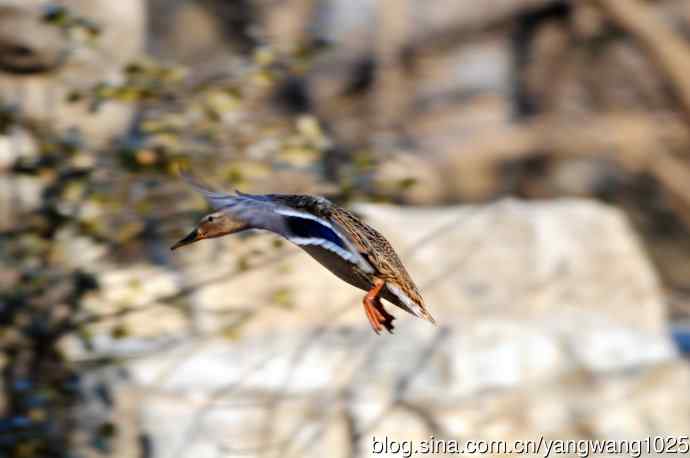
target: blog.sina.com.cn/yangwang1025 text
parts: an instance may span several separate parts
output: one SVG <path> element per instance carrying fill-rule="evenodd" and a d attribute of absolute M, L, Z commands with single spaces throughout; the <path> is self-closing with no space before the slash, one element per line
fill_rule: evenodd
<path fill-rule="evenodd" d="M 423 440 L 396 440 L 387 436 L 379 437 L 373 436 L 370 449 L 374 455 L 384 454 L 406 458 L 416 455 L 453 454 L 482 455 L 508 454 L 523 455 L 537 455 L 546 458 L 561 455 L 575 455 L 581 458 L 586 458 L 598 454 L 613 454 L 638 458 L 646 454 L 678 454 L 687 455 L 690 451 L 690 436 L 675 437 L 671 436 L 652 436 L 641 439 L 627 440 L 580 440 L 546 439 L 542 436 L 538 439 L 509 441 L 501 440 L 467 440 L 439 439 L 432 436 Z"/>

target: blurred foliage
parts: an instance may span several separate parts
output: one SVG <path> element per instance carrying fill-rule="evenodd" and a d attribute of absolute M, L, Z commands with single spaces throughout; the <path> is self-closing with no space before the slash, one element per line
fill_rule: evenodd
<path fill-rule="evenodd" d="M 137 114 L 133 128 L 104 147 L 94 148 L 78 129 L 62 131 L 23 116 L 21 108 L 0 99 L 0 134 L 11 136 L 26 132 L 35 144 L 33 153 L 18 155 L 8 171 L 13 180 L 28 179 L 41 187 L 38 206 L 17 210 L 16 218 L 0 235 L 0 335 L 3 400 L 0 417 L 0 457 L 75 457 L 84 440 L 78 440 L 78 421 L 75 415 L 84 400 L 83 368 L 64 356 L 60 341 L 67 336 L 77 339 L 86 350 L 92 347 L 89 325 L 100 317 L 84 307 L 85 298 L 99 289 L 101 269 L 96 261 L 91 269 L 71 257 L 83 253 L 66 251 L 59 241 L 65 235 L 103 248 L 110 258 L 144 258 L 151 253 L 138 249 L 153 238 L 169 243 L 167 230 L 177 230 L 179 216 L 197 216 L 202 209 L 178 210 L 176 204 L 183 189 L 175 177 L 178 166 L 193 167 L 197 173 L 239 186 L 253 186 L 255 182 L 271 178 L 273 171 L 287 171 L 307 178 L 305 189 L 320 181 L 322 153 L 332 145 L 316 118 L 308 114 L 293 115 L 268 108 L 278 83 L 305 69 L 316 51 L 299 44 L 292 52 L 280 54 L 267 45 L 259 48 L 248 58 L 240 57 L 222 73 L 199 80 L 187 68 L 146 58 L 125 65 L 120 82 L 102 81 L 89 89 L 68 93 L 69 103 L 85 103 L 94 115 L 111 103 L 131 104 Z M 61 5 L 48 5 L 43 20 L 58 27 L 85 47 L 99 38 L 100 27 Z M 87 445 L 105 453 L 117 431 L 107 419 L 91 430 Z M 288 290 L 278 290 L 274 296 L 276 306 L 289 307 L 292 299 Z M 220 332 L 230 338 L 236 338 L 245 317 Z M 129 335 L 127 327 L 116 322 L 109 333 L 116 339 Z M 240 257 L 238 272 L 250 267 L 245 258 Z M 99 399 L 112 400 L 102 386 Z M 170 297 L 171 304 L 180 297 Z"/>
<path fill-rule="evenodd" d="M 47 23 L 60 28 L 65 33 L 73 37 L 79 37 L 88 41 L 96 39 L 100 35 L 101 30 L 98 24 L 90 19 L 77 14 L 64 5 L 49 3 L 44 6 L 42 19 Z"/>

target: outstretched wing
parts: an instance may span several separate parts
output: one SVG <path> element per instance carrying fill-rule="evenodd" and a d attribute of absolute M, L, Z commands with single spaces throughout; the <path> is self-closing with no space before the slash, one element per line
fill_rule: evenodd
<path fill-rule="evenodd" d="M 373 268 L 361 255 L 348 239 L 328 221 L 306 212 L 294 209 L 285 205 L 273 201 L 270 196 L 246 194 L 238 192 L 234 195 L 213 190 L 199 180 L 188 174 L 182 173 L 183 178 L 196 190 L 203 195 L 214 209 L 227 213 L 233 218 L 246 222 L 252 228 L 268 230 L 282 236 L 299 246 L 316 246 L 334 253 L 349 262 L 356 265 L 366 272 L 373 273 Z"/>
<path fill-rule="evenodd" d="M 284 226 L 279 230 L 263 227 L 284 236 L 288 240 L 301 247 L 310 246 L 316 246 L 334 253 L 349 262 L 356 265 L 365 272 L 373 274 L 374 270 L 348 238 L 342 234 L 339 228 L 325 219 L 304 211 L 293 208 L 276 202 L 268 195 L 255 195 L 238 192 L 236 199 L 243 202 L 252 202 L 258 207 L 269 210 L 283 219 L 279 223 Z"/>
<path fill-rule="evenodd" d="M 227 193 L 214 190 L 206 184 L 197 178 L 186 172 L 180 172 L 180 174 L 183 178 L 191 187 L 204 196 L 210 206 L 215 209 L 219 209 L 233 202 L 236 198 L 236 196 Z"/>

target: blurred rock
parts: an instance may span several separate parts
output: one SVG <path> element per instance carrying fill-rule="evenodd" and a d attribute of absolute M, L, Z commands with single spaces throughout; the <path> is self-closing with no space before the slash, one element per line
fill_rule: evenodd
<path fill-rule="evenodd" d="M 15 161 L 28 158 L 35 157 L 37 150 L 36 141 L 24 131 L 17 130 L 10 136 L 0 135 L 0 230 L 5 230 L 12 227 L 15 223 L 14 218 L 17 210 L 36 208 L 40 203 L 40 193 L 42 186 L 40 178 L 28 176 L 3 176 L 7 171 L 12 169 Z"/>
<path fill-rule="evenodd" d="M 0 100 L 18 107 L 20 113 L 29 119 L 50 122 L 53 127 L 63 129 L 74 127 L 80 129 L 90 144 L 98 146 L 126 127 L 132 112 L 131 106 L 108 103 L 97 113 L 90 112 L 87 103 L 70 103 L 67 99 L 69 92 L 87 89 L 102 81 L 116 81 L 124 64 L 140 54 L 145 42 L 145 6 L 143 0 L 126 0 L 115 2 L 103 0 L 65 0 L 52 2 L 57 5 L 64 5 L 72 13 L 92 21 L 99 29 L 99 35 L 92 45 L 74 40 L 55 25 L 41 20 L 46 11 L 46 3 L 39 0 L 0 0 Z"/>
<path fill-rule="evenodd" d="M 175 253 L 183 285 L 205 285 L 191 296 L 190 312 L 197 332 L 180 327 L 175 334 L 166 315 L 179 312 L 162 309 L 147 321 L 146 329 L 116 342 L 94 340 L 100 353 L 119 355 L 140 354 L 127 365 L 133 383 L 117 391 L 129 410 L 118 414 L 122 422 L 135 416 L 154 443 L 155 456 L 212 456 L 216 453 L 322 455 L 328 450 L 371 452 L 372 436 L 402 440 L 414 438 L 496 439 L 553 438 L 641 438 L 649 434 L 687 432 L 690 376 L 665 331 L 665 311 L 655 275 L 624 218 L 617 210 L 583 200 L 529 203 L 507 200 L 489 206 L 412 209 L 375 205 L 358 205 L 357 210 L 392 241 L 419 285 L 440 327 L 435 327 L 388 307 L 398 316 L 396 335 L 375 336 L 364 318 L 360 303 L 363 293 L 341 282 L 293 247 L 273 248 L 273 236 L 264 234 L 242 240 L 236 237 L 201 243 Z M 177 338 L 168 350 L 145 356 L 142 345 L 156 333 Z M 94 307 L 103 308 L 127 283 L 110 282 L 107 296 L 93 297 Z M 152 290 L 136 299 L 155 304 L 154 285 L 138 275 Z M 237 269 L 238 261 L 247 258 L 252 270 Z M 171 293 L 167 285 L 158 296 Z M 160 269 L 158 277 L 171 275 Z"/>
<path fill-rule="evenodd" d="M 150 15 L 150 32 L 147 48 L 153 55 L 185 64 L 202 73 L 207 70 L 224 70 L 230 60 L 236 59 L 238 54 L 250 52 L 255 43 L 257 10 L 262 3 L 251 0 L 220 1 L 216 0 L 195 0 L 180 2 L 171 2 L 167 0 L 148 0 L 147 4 Z M 180 31 L 192 31 L 195 33 L 180 33 Z"/>

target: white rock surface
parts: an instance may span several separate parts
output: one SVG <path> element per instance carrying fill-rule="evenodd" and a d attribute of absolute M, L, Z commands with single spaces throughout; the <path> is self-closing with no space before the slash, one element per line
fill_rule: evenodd
<path fill-rule="evenodd" d="M 654 433 L 679 434 L 688 431 L 690 374 L 666 336 L 663 305 L 653 270 L 620 212 L 602 205 L 576 199 L 536 204 L 509 200 L 486 206 L 419 209 L 366 205 L 357 209 L 395 245 L 424 294 L 439 324 L 437 328 L 392 309 L 400 323 L 395 335 L 377 336 L 370 331 L 359 304 L 363 294 L 340 282 L 304 254 L 286 247 L 283 260 L 233 277 L 237 257 L 259 248 L 268 251 L 273 239 L 267 233 L 244 241 L 236 237 L 201 243 L 175 254 L 183 273 L 159 272 L 161 278 L 184 279 L 184 285 L 217 277 L 225 279 L 203 288 L 191 298 L 195 332 L 181 325 L 177 330 L 168 315 L 180 312 L 163 306 L 148 320 L 145 332 L 117 344 L 104 339 L 102 351 L 125 353 L 158 333 L 172 339 L 166 350 L 134 358 L 127 365 L 132 381 L 118 389 L 120 421 L 136 421 L 152 439 L 155 457 L 198 457 L 240 454 L 247 456 L 349 456 L 352 451 L 370 456 L 374 437 L 401 440 L 435 438 L 471 439 L 606 438 L 640 438 Z M 238 318 L 232 311 L 255 311 L 242 327 L 231 327 Z M 123 297 L 112 280 L 108 297 Z"/>

